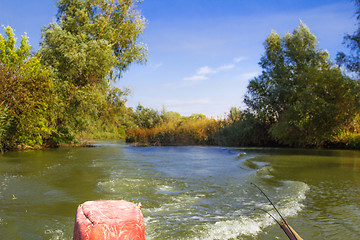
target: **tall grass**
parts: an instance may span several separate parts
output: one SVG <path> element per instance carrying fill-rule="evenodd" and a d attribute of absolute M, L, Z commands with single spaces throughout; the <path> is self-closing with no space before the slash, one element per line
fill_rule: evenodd
<path fill-rule="evenodd" d="M 165 122 L 158 126 L 148 129 L 134 128 L 126 131 L 126 138 L 127 142 L 134 142 L 141 145 L 212 145 L 216 144 L 215 137 L 218 130 L 218 122 L 214 119 L 209 119 L 190 119 L 182 120 L 174 119 Z"/>

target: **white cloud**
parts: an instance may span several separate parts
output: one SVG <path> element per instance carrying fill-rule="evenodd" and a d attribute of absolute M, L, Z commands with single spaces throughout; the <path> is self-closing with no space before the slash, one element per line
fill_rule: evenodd
<path fill-rule="evenodd" d="M 194 81 L 194 82 L 206 80 L 208 79 L 206 76 L 202 75 L 194 75 L 190 77 L 187 77 L 183 78 L 183 80 L 188 81 Z"/>
<path fill-rule="evenodd" d="M 180 88 L 192 86 L 200 82 L 208 79 L 208 75 L 215 74 L 235 68 L 235 64 L 226 64 L 216 68 L 212 68 L 208 66 L 204 66 L 199 68 L 194 75 L 187 77 L 181 78 L 181 82 L 175 83 L 169 83 L 163 86 L 171 87 Z"/>
<path fill-rule="evenodd" d="M 205 67 L 202 67 L 197 70 L 197 74 L 202 75 L 212 74 L 217 72 L 217 71 L 207 66 L 203 66 Z"/>
<path fill-rule="evenodd" d="M 259 75 L 259 73 L 257 72 L 248 72 L 250 73 L 245 73 L 241 74 L 241 78 L 248 80 L 249 80 Z"/>
<path fill-rule="evenodd" d="M 218 67 L 214 69 L 207 66 L 202 67 L 197 70 L 197 75 L 204 75 L 213 74 L 224 71 L 234 68 L 236 66 L 233 64 L 229 64 L 225 65 Z"/>
<path fill-rule="evenodd" d="M 246 57 L 240 56 L 235 58 L 232 60 L 236 63 L 238 63 L 246 59 Z"/>
<path fill-rule="evenodd" d="M 162 85 L 166 87 L 177 88 L 183 88 L 192 86 L 198 83 L 199 82 L 203 81 L 208 79 L 208 77 L 201 75 L 194 75 L 192 76 L 183 78 L 181 81 L 170 82 Z"/>
<path fill-rule="evenodd" d="M 229 70 L 235 67 L 235 65 L 233 64 L 226 64 L 228 65 L 224 65 L 222 66 L 217 68 L 217 72 L 219 72 Z"/>

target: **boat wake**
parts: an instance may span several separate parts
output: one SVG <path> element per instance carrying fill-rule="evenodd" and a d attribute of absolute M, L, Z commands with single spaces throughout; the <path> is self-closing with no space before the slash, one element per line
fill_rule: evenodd
<path fill-rule="evenodd" d="M 251 239 L 264 231 L 267 227 L 276 225 L 276 222 L 267 214 L 261 211 L 256 211 L 240 216 L 236 219 L 232 220 L 219 221 L 212 224 L 206 224 L 201 236 L 194 239 L 245 239 L 248 237 Z M 276 190 L 277 194 L 283 193 L 281 199 L 276 205 L 279 210 L 284 217 L 285 218 L 294 217 L 302 210 L 303 206 L 302 202 L 306 197 L 306 193 L 309 189 L 307 184 L 300 182 L 283 182 L 284 186 L 280 187 Z M 261 208 L 270 212 L 274 217 L 277 214 L 270 208 L 269 204 L 264 204 L 254 203 L 256 208 Z"/>

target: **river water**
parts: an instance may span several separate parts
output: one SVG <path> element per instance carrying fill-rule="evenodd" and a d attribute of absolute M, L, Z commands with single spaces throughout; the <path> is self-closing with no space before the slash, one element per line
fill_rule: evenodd
<path fill-rule="evenodd" d="M 276 216 L 265 198 L 250 182 L 256 183 L 266 193 L 293 228 L 305 239 L 359 239 L 360 233 L 360 152 L 353 151 L 276 149 L 205 147 L 196 146 L 182 147 L 136 147 L 116 140 L 95 142 L 96 148 L 65 148 L 37 151 L 11 152 L 0 156 L 0 239 L 72 239 L 75 213 L 78 205 L 86 201 L 102 199 L 118 200 L 122 199 L 136 203 L 141 202 L 144 216 L 147 239 L 287 239 L 275 221 L 260 209 L 265 210 Z"/>

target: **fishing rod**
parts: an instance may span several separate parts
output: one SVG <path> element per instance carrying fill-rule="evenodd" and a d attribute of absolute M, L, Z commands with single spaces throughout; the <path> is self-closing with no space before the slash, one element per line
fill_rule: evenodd
<path fill-rule="evenodd" d="M 269 198 L 263 191 L 262 189 L 255 184 L 251 182 L 250 184 L 254 185 L 266 198 L 270 203 L 276 211 L 277 213 L 280 217 L 282 221 L 279 223 L 274 216 L 273 216 L 268 212 L 262 209 L 258 209 L 265 212 L 271 216 L 282 229 L 289 238 L 291 240 L 302 240 L 302 238 L 296 233 L 294 229 L 293 229 L 288 225 L 286 221 L 280 213 L 276 207 Z"/>
<path fill-rule="evenodd" d="M 266 213 L 271 217 L 272 217 L 275 222 L 281 227 L 281 225 L 275 217 L 267 211 L 263 209 L 258 208 L 254 208 L 254 210 L 258 210 L 262 211 Z"/>
<path fill-rule="evenodd" d="M 267 211 L 263 209 L 258 208 L 254 208 L 254 210 L 260 210 L 266 213 L 276 222 L 289 238 L 291 240 L 302 240 L 302 238 L 292 229 L 290 225 L 288 225 L 286 226 L 284 221 L 283 220 L 280 224 L 279 222 L 274 216 Z"/>
<path fill-rule="evenodd" d="M 269 198 L 263 191 L 262 189 L 255 184 L 251 182 L 250 184 L 254 185 L 267 199 L 273 207 L 284 222 L 286 222 L 285 220 L 276 207 Z"/>

